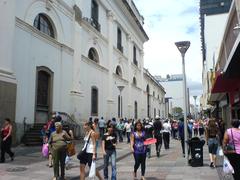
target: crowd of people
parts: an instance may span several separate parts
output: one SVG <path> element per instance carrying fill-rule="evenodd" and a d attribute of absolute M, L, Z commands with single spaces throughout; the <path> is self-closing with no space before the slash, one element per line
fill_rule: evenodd
<path fill-rule="evenodd" d="M 116 148 L 120 142 L 129 144 L 129 149 L 133 154 L 134 163 L 133 172 L 133 178 L 137 178 L 137 171 L 141 165 L 141 179 L 145 180 L 146 162 L 146 158 L 151 158 L 151 146 L 155 144 L 156 157 L 160 158 L 162 143 L 167 151 L 170 147 L 170 140 L 177 140 L 181 141 L 183 156 L 185 156 L 184 121 L 182 117 L 178 120 L 166 119 L 161 119 L 157 116 L 153 119 L 147 118 L 140 120 L 123 118 L 119 119 L 113 118 L 107 121 L 102 117 L 100 119 L 96 118 L 90 118 L 84 124 L 84 145 L 77 156 L 80 162 L 80 180 L 85 180 L 85 169 L 87 164 L 90 168 L 96 159 L 100 148 L 103 155 L 103 160 L 104 168 L 103 172 L 104 178 L 96 168 L 96 175 L 100 180 L 105 179 L 109 179 L 109 171 L 108 173 L 109 160 L 111 160 L 111 180 L 117 179 L 117 170 L 116 163 L 117 155 Z M 209 152 L 210 162 L 210 167 L 215 169 L 216 163 L 217 153 L 221 145 L 225 155 L 229 160 L 234 170 L 234 180 L 240 180 L 240 120 L 232 120 L 232 127 L 226 130 L 222 120 L 211 119 L 199 120 L 187 119 L 187 130 L 189 139 L 196 136 L 203 138 L 205 134 Z M 43 128 L 41 132 L 43 137 L 43 143 L 48 145 L 48 149 L 49 167 L 53 167 L 54 176 L 53 180 L 61 179 L 65 179 L 65 170 L 73 154 L 69 154 L 68 148 L 68 144 L 72 142 L 74 138 L 73 133 L 69 126 L 63 125 L 61 116 L 55 114 Z M 11 150 L 12 132 L 13 127 L 10 119 L 6 118 L 3 126 L 1 130 L 1 163 L 5 163 L 5 153 L 8 153 L 12 161 L 14 160 L 14 154 Z M 227 148 L 232 147 L 231 151 Z"/>

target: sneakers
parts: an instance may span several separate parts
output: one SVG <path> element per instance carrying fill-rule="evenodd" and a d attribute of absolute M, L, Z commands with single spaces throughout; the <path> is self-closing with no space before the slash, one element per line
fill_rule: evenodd
<path fill-rule="evenodd" d="M 157 152 L 157 156 L 159 159 L 160 155 L 160 152 Z"/>

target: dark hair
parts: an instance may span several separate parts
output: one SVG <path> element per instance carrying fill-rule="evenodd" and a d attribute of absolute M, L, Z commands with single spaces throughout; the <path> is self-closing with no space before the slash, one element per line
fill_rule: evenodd
<path fill-rule="evenodd" d="M 57 116 L 54 118 L 55 122 L 61 122 L 62 118 L 62 117 L 58 115 L 59 116 Z"/>
<path fill-rule="evenodd" d="M 88 121 L 87 123 L 86 121 L 84 125 L 88 126 L 93 130 L 94 130 L 93 125 L 91 121 Z"/>
<path fill-rule="evenodd" d="M 5 121 L 9 122 L 10 124 L 11 122 L 10 118 L 5 118 Z"/>
<path fill-rule="evenodd" d="M 100 120 L 97 118 L 96 118 L 94 119 L 94 123 L 96 123 Z"/>
<path fill-rule="evenodd" d="M 141 126 L 141 132 L 144 128 L 142 123 L 140 122 L 142 121 L 137 121 L 134 126 L 134 131 L 137 131 L 137 125 L 140 124 Z"/>
<path fill-rule="evenodd" d="M 234 119 L 231 121 L 231 125 L 235 128 L 239 128 L 240 124 L 240 121 L 238 119 Z"/>

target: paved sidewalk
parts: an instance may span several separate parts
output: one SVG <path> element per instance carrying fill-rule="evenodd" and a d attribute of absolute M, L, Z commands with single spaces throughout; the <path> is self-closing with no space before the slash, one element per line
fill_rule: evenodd
<path fill-rule="evenodd" d="M 170 149 L 166 150 L 162 149 L 160 158 L 155 157 L 155 145 L 152 145 L 152 154 L 153 156 L 149 159 L 147 159 L 146 177 L 147 180 L 213 180 L 224 179 L 217 174 L 222 174 L 222 166 L 212 170 L 209 166 L 208 154 L 206 144 L 204 147 L 204 167 L 192 167 L 185 164 L 185 160 L 182 156 L 181 151 L 180 141 L 175 140 L 171 140 Z M 48 180 L 52 179 L 53 174 L 53 170 L 47 166 L 47 160 L 41 156 L 41 147 L 31 147 L 19 146 L 14 149 L 16 153 L 16 159 L 12 162 L 8 161 L 4 164 L 0 164 L 0 180 Z M 119 143 L 117 150 L 117 174 L 118 180 L 128 180 L 133 179 L 132 174 L 134 162 L 133 157 L 129 150 L 129 144 L 123 143 Z M 74 157 L 73 157 L 70 165 L 70 169 L 66 171 L 66 176 L 67 180 L 79 180 L 79 161 Z M 97 165 L 102 172 L 103 166 L 103 162 L 102 155 L 99 150 Z M 82 143 L 78 143 L 77 150 L 80 150 L 81 144 Z M 139 167 L 138 177 L 140 180 L 140 169 Z M 108 171 L 111 173 L 111 170 Z"/>

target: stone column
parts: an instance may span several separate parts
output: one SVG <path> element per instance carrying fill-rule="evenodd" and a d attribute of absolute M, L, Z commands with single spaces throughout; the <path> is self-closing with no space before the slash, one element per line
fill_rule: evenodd
<path fill-rule="evenodd" d="M 147 117 L 146 116 L 147 111 L 146 106 L 147 108 L 147 104 L 144 104 L 144 99 L 146 99 L 147 98 L 144 93 L 144 92 L 146 89 L 146 87 L 144 87 L 144 76 L 143 78 L 144 74 L 143 68 L 144 62 L 144 51 L 142 50 L 140 50 L 140 54 L 139 65 L 141 72 L 141 78 L 140 85 L 141 91 L 140 106 L 141 110 L 140 108 L 141 115 L 139 115 L 143 118 Z M 145 113 L 144 109 L 146 109 L 146 111 Z"/>
<path fill-rule="evenodd" d="M 107 102 L 108 110 L 106 116 L 107 116 L 106 118 L 108 119 L 113 117 L 113 113 L 112 110 L 114 101 L 112 95 L 113 97 L 113 89 L 112 91 L 113 85 L 113 68 L 114 68 L 112 64 L 113 58 L 113 27 L 114 15 L 112 11 L 108 11 L 107 13 L 108 21 L 108 71 L 109 69 L 108 76 L 108 97 Z"/>
<path fill-rule="evenodd" d="M 80 122 L 81 117 L 80 114 L 81 96 L 82 98 L 83 94 L 81 90 L 80 71 L 81 66 L 80 63 L 81 58 L 82 54 L 82 49 L 78 47 L 81 47 L 82 40 L 81 42 L 82 36 L 81 38 L 82 33 L 81 20 L 81 11 L 77 5 L 75 5 L 74 8 L 75 14 L 75 18 L 72 23 L 74 27 L 73 34 L 74 38 L 72 38 L 73 40 L 73 48 L 75 51 L 74 50 L 73 64 L 72 75 L 73 77 L 72 88 L 70 93 L 72 102 L 71 107 L 72 114 L 75 119 L 76 120 Z"/>
<path fill-rule="evenodd" d="M 130 118 L 134 117 L 133 109 L 132 92 L 132 86 L 131 88 L 132 84 L 133 74 L 132 75 L 131 65 L 133 57 L 133 47 L 132 49 L 133 45 L 132 47 L 133 44 L 131 40 L 132 39 L 130 34 L 127 35 L 128 51 L 128 82 L 129 80 L 128 87 L 128 118 Z"/>

